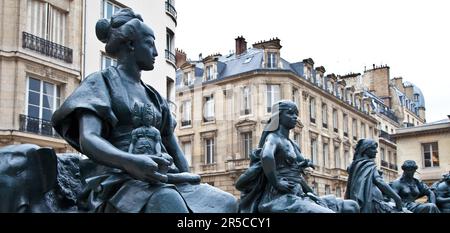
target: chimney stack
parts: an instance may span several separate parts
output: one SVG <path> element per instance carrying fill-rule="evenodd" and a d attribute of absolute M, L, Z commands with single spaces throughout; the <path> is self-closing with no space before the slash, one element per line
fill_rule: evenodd
<path fill-rule="evenodd" d="M 244 37 L 242 36 L 240 36 L 235 39 L 236 41 L 236 56 L 244 53 L 247 49 L 247 43 Z"/>
<path fill-rule="evenodd" d="M 179 49 L 176 49 L 176 67 L 179 68 L 185 63 L 186 63 L 187 59 L 186 53 L 183 51 Z"/>

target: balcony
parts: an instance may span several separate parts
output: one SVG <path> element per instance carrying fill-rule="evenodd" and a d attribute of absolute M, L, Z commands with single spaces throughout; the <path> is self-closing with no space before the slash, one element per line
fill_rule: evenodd
<path fill-rule="evenodd" d="M 381 166 L 384 167 L 389 168 L 389 163 L 387 161 L 383 160 L 381 160 Z"/>
<path fill-rule="evenodd" d="M 171 16 L 176 23 L 177 20 L 177 12 L 175 8 L 172 4 L 172 1 L 166 1 L 165 3 L 166 9 L 166 13 L 170 16 Z"/>
<path fill-rule="evenodd" d="M 386 109 L 386 110 L 382 108 L 380 111 L 380 113 L 386 116 L 392 120 L 398 123 L 398 117 L 390 110 Z"/>
<path fill-rule="evenodd" d="M 228 171 L 233 170 L 244 170 L 248 168 L 250 164 L 250 160 L 247 158 L 243 158 L 241 159 L 235 159 L 226 161 L 226 168 Z"/>
<path fill-rule="evenodd" d="M 348 177 L 348 174 L 346 170 L 344 169 L 339 168 L 335 168 L 331 170 L 331 175 L 336 178 L 343 177 Z"/>
<path fill-rule="evenodd" d="M 391 142 L 396 143 L 396 141 L 394 137 L 393 137 L 388 133 L 386 131 L 380 130 L 380 134 L 379 137 L 383 138 Z"/>
<path fill-rule="evenodd" d="M 58 138 L 60 137 L 53 128 L 53 127 L 50 121 L 49 121 L 24 115 L 20 115 L 19 118 L 20 122 L 20 126 L 19 131 L 24 132 L 31 133 L 39 135 L 53 137 Z"/>
<path fill-rule="evenodd" d="M 170 51 L 166 49 L 165 52 L 165 56 L 166 60 L 174 64 L 175 64 L 176 61 L 175 54 Z"/>
<path fill-rule="evenodd" d="M 210 164 L 202 164 L 201 167 L 201 171 L 204 172 L 213 172 L 217 171 L 217 165 L 216 163 L 212 163 Z"/>
<path fill-rule="evenodd" d="M 22 43 L 22 47 L 28 49 L 35 51 L 46 56 L 55 58 L 64 61 L 68 63 L 73 63 L 73 50 L 69 48 L 63 46 L 47 40 L 36 36 L 26 32 L 23 32 Z"/>

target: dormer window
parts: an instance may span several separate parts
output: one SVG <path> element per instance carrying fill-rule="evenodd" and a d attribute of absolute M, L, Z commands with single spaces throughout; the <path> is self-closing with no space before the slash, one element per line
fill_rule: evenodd
<path fill-rule="evenodd" d="M 419 101 L 419 94 L 414 94 L 414 101 L 417 102 Z"/>
<path fill-rule="evenodd" d="M 193 81 L 191 72 L 186 72 L 185 74 L 184 72 L 184 77 L 182 78 L 184 78 L 183 82 L 184 86 L 189 86 L 193 84 L 194 83 Z"/>
<path fill-rule="evenodd" d="M 269 52 L 267 55 L 268 60 L 267 65 L 268 68 L 277 68 L 277 54 L 273 52 Z"/>
<path fill-rule="evenodd" d="M 208 81 L 213 80 L 214 76 L 213 78 L 213 69 L 212 65 L 208 65 L 210 66 L 206 66 L 206 81 Z"/>

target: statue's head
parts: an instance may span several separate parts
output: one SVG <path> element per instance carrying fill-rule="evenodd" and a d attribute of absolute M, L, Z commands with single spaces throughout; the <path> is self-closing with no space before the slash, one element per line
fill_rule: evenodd
<path fill-rule="evenodd" d="M 106 44 L 105 50 L 108 55 L 118 58 L 119 62 L 135 62 L 141 70 L 153 70 L 155 59 L 158 55 L 155 45 L 155 38 L 153 30 L 149 26 L 145 25 L 141 16 L 134 13 L 130 8 L 126 8 L 120 10 L 110 18 L 112 20 L 103 19 L 99 20 L 96 25 L 96 35 L 99 40 Z"/>
<path fill-rule="evenodd" d="M 35 145 L 27 144 L 20 145 L 12 145 L 0 149 L 0 212 L 45 212 L 49 211 L 45 209 L 37 210 L 32 208 L 43 208 L 42 202 L 46 193 L 53 189 L 56 185 L 57 169 L 57 160 L 55 152 L 49 148 L 41 148 Z"/>
<path fill-rule="evenodd" d="M 450 171 L 447 173 L 443 174 L 443 178 L 442 181 L 449 183 L 450 183 Z"/>
<path fill-rule="evenodd" d="M 354 158 L 355 159 L 357 159 L 365 156 L 370 159 L 371 159 L 375 158 L 377 153 L 378 143 L 375 141 L 371 139 L 360 139 L 357 144 L 355 149 Z"/>
<path fill-rule="evenodd" d="M 418 168 L 418 167 L 415 161 L 411 160 L 406 160 L 401 167 L 403 171 L 403 174 L 408 175 L 414 175 L 414 174 Z"/>

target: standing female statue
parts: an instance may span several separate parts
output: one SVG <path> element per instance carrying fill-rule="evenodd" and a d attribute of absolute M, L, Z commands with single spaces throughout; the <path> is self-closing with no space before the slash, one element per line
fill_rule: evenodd
<path fill-rule="evenodd" d="M 346 191 L 345 198 L 357 201 L 361 209 L 360 209 L 362 213 L 387 213 L 399 211 L 402 211 L 402 203 L 401 199 L 393 189 L 385 182 L 377 169 L 376 164 L 374 160 L 376 156 L 378 144 L 374 141 L 369 139 L 360 139 L 356 146 L 353 160 L 348 169 L 349 176 Z M 394 199 L 396 204 L 395 209 L 388 203 L 384 201 L 383 194 L 390 198 Z"/>
<path fill-rule="evenodd" d="M 323 213 L 344 212 L 356 212 L 359 208 L 355 202 L 350 200 L 342 200 L 335 198 L 328 198 L 325 200 L 315 195 L 302 176 L 303 169 L 307 167 L 312 167 L 311 162 L 302 156 L 299 146 L 289 138 L 289 131 L 294 128 L 297 122 L 298 112 L 297 106 L 291 101 L 283 100 L 273 105 L 273 114 L 260 140 L 258 149 L 254 151 L 251 156 L 251 163 L 249 169 L 243 173 L 236 183 L 236 188 L 241 191 L 240 211 L 245 212 L 280 213 L 284 212 L 293 213 Z M 333 205 L 333 210 L 328 207 Z"/>
<path fill-rule="evenodd" d="M 436 203 L 438 207 L 442 213 L 450 213 L 450 172 L 444 174 L 442 179 L 432 185 L 432 188 L 435 193 L 436 197 Z"/>
<path fill-rule="evenodd" d="M 436 205 L 436 199 L 435 195 L 427 185 L 418 179 L 414 178 L 414 174 L 418 167 L 414 160 L 406 160 L 402 166 L 403 173 L 401 177 L 391 183 L 391 187 L 395 190 L 400 197 L 401 197 L 405 207 L 409 210 L 414 213 L 438 213 L 440 212 Z M 415 202 L 417 199 L 422 197 L 427 195 L 428 199 L 428 203 L 421 203 Z"/>
<path fill-rule="evenodd" d="M 234 197 L 208 185 L 199 185 L 200 176 L 188 173 L 188 164 L 174 136 L 174 129 L 176 122 L 172 117 L 167 101 L 153 88 L 143 83 L 141 79 L 141 71 L 153 70 L 155 59 L 158 54 L 156 50 L 154 31 L 144 24 L 142 18 L 130 9 L 122 9 L 109 20 L 104 19 L 97 21 L 96 30 L 98 39 L 106 44 L 106 53 L 118 60 L 119 64 L 88 76 L 54 115 L 52 121 L 55 129 L 70 145 L 97 163 L 107 167 L 105 172 L 88 180 L 84 194 L 79 201 L 87 208 L 99 212 L 168 212 L 211 211 L 226 212 L 236 210 Z M 134 154 L 133 151 L 146 151 L 144 150 L 129 150 L 132 139 L 132 131 L 142 127 L 153 127 L 160 131 L 161 143 L 161 152 L 170 155 L 172 159 L 156 154 Z M 159 168 L 172 167 L 172 160 L 176 168 L 167 172 L 177 173 L 174 180 Z M 195 184 L 181 192 L 178 184 L 187 182 Z M 205 189 L 216 198 L 209 199 L 199 195 L 197 191 L 204 193 Z M 197 200 L 190 202 L 198 205 L 193 208 L 189 201 L 192 196 L 202 198 L 199 205 Z M 218 203 L 207 205 L 208 201 L 215 201 Z M 209 206 L 216 207 L 211 209 L 204 209 Z"/>

